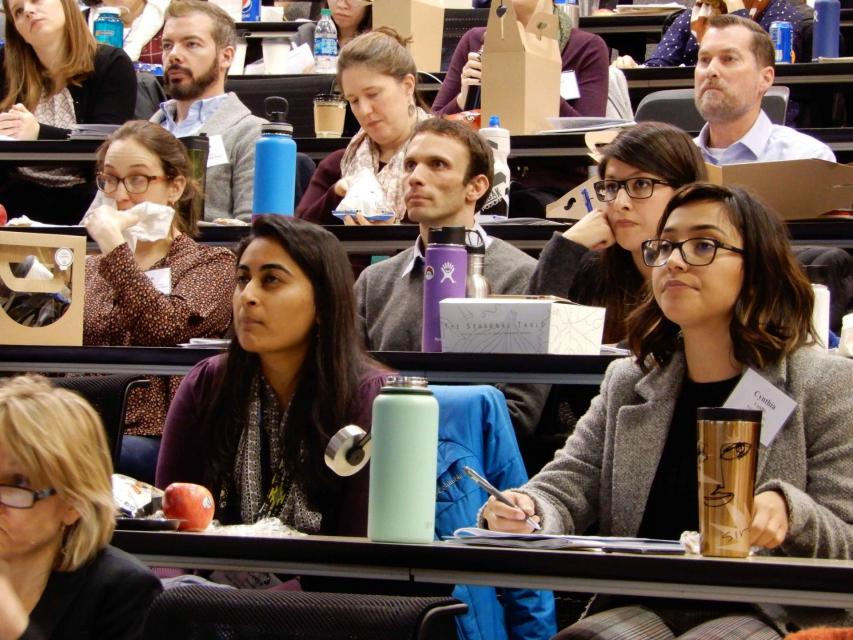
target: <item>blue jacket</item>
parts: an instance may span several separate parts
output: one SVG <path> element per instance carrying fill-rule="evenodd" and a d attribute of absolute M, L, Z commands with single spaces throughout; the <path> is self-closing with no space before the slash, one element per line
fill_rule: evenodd
<path fill-rule="evenodd" d="M 498 390 L 490 386 L 431 386 L 440 407 L 435 531 L 437 538 L 452 534 L 459 527 L 476 525 L 477 512 L 489 496 L 463 473 L 464 466 L 471 466 L 499 489 L 521 486 L 528 480 L 504 398 Z M 459 640 L 546 640 L 557 632 L 553 592 L 524 589 L 512 589 L 465 585 L 457 585 L 452 595 L 469 605 L 469 613 L 455 618 Z"/>

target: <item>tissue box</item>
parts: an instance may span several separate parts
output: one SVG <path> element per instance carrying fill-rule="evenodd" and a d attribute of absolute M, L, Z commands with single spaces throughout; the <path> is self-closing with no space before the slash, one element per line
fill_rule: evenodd
<path fill-rule="evenodd" d="M 86 237 L 25 232 L 0 231 L 0 343 L 11 345 L 82 346 Z"/>
<path fill-rule="evenodd" d="M 580 305 L 544 298 L 491 297 L 474 299 L 462 298 L 449 298 L 440 302 L 442 352 L 514 353 L 538 353 L 588 355 L 599 355 L 604 325 L 605 309 Z"/>

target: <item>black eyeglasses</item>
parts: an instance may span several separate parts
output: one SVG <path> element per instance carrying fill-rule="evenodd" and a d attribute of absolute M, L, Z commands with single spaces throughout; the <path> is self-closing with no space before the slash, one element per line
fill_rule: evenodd
<path fill-rule="evenodd" d="M 96 177 L 96 184 L 98 189 L 107 194 L 112 194 L 117 190 L 119 182 L 123 184 L 127 193 L 136 195 L 145 193 L 148 189 L 151 182 L 155 182 L 167 178 L 166 176 L 130 175 L 121 178 L 108 174 L 102 173 L 98 173 Z"/>
<path fill-rule="evenodd" d="M 35 491 L 25 488 L 12 485 L 0 485 L 0 504 L 13 508 L 20 509 L 27 509 L 32 508 L 35 502 L 50 497 L 58 492 L 54 489 L 47 489 L 39 491 Z"/>
<path fill-rule="evenodd" d="M 616 180 L 608 179 L 596 182 L 593 186 L 598 200 L 604 202 L 614 201 L 620 188 L 624 188 L 629 197 L 636 199 L 646 199 L 651 197 L 654 192 L 654 188 L 656 184 L 670 186 L 670 183 L 659 179 L 644 177 L 637 177 L 624 180 Z"/>
<path fill-rule="evenodd" d="M 692 266 L 705 266 L 713 262 L 719 248 L 743 255 L 745 250 L 721 242 L 715 239 L 698 237 L 676 242 L 663 239 L 651 239 L 642 243 L 643 262 L 650 267 L 661 267 L 666 265 L 673 252 L 678 249 L 685 263 Z"/>

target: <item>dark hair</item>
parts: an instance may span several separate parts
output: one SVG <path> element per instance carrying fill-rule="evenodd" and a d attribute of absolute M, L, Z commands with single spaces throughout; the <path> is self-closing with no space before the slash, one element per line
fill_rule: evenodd
<path fill-rule="evenodd" d="M 658 226 L 659 236 L 672 212 L 678 208 L 701 202 L 717 202 L 742 237 L 743 259 L 743 284 L 735 304 L 730 329 L 735 359 L 740 363 L 760 369 L 774 363 L 815 337 L 811 322 L 814 299 L 812 288 L 791 249 L 786 228 L 777 214 L 766 206 L 746 189 L 702 183 L 697 183 L 680 189 L 669 202 Z M 650 369 L 651 360 L 662 366 L 669 362 L 678 345 L 679 326 L 665 317 L 650 290 L 642 303 L 628 319 L 629 345 L 645 372 Z"/>
<path fill-rule="evenodd" d="M 193 179 L 190 163 L 186 149 L 182 143 L 160 125 L 144 120 L 133 120 L 125 123 L 110 135 L 96 151 L 96 165 L 99 172 L 104 168 L 105 157 L 110 146 L 118 140 L 129 139 L 136 141 L 158 158 L 164 174 L 171 180 L 179 176 L 185 177 L 186 185 L 178 201 L 174 206 L 177 214 L 174 223 L 178 230 L 192 237 L 196 236 L 198 232 L 197 212 L 192 208 L 193 201 L 199 191 Z"/>
<path fill-rule="evenodd" d="M 165 19 L 185 17 L 195 13 L 201 13 L 208 16 L 212 22 L 211 36 L 218 51 L 228 46 L 236 46 L 236 29 L 235 22 L 227 12 L 215 3 L 204 0 L 173 0 L 167 7 L 165 13 Z"/>
<path fill-rule="evenodd" d="M 34 111 L 40 99 L 56 94 L 54 83 L 31 45 L 26 42 L 17 30 L 10 8 L 10 0 L 2 0 L 5 17 L 5 39 L 3 69 L 5 77 L 5 86 L 0 87 L 4 94 L 0 95 L 0 111 L 5 111 L 20 101 L 29 111 Z M 65 16 L 65 25 L 63 30 L 64 48 L 61 57 L 61 66 L 53 73 L 64 82 L 78 85 L 95 70 L 95 60 L 98 44 L 88 27 L 75 0 L 60 0 Z"/>
<path fill-rule="evenodd" d="M 690 136 L 680 129 L 668 124 L 656 122 L 642 122 L 621 132 L 604 150 L 598 166 L 599 175 L 604 178 L 608 164 L 615 159 L 665 180 L 675 188 L 706 178 L 706 168 L 700 152 Z M 605 318 L 604 342 L 617 342 L 626 337 L 625 320 L 630 312 L 641 300 L 645 281 L 635 264 L 631 253 L 616 244 L 597 255 L 601 277 L 583 282 L 581 291 L 570 291 L 570 297 L 580 302 L 605 306 L 607 310 Z"/>
<path fill-rule="evenodd" d="M 392 77 L 399 82 L 403 81 L 407 75 L 412 75 L 416 86 L 414 94 L 416 103 L 424 109 L 429 111 L 429 107 L 417 89 L 418 72 L 415 62 L 407 45 L 411 42 L 411 38 L 405 39 L 391 27 L 380 27 L 355 37 L 341 48 L 337 62 L 337 73 L 336 80 L 337 86 L 342 87 L 342 74 L 346 69 L 356 66 L 363 65 L 380 74 Z"/>
<path fill-rule="evenodd" d="M 708 28 L 723 29 L 740 26 L 745 28 L 751 32 L 751 38 L 750 49 L 760 67 L 775 67 L 775 50 L 771 39 L 766 30 L 753 20 L 732 14 L 720 14 L 711 17 L 708 22 Z"/>
<path fill-rule="evenodd" d="M 421 134 L 433 134 L 450 138 L 459 142 L 468 150 L 468 162 L 463 183 L 468 184 L 473 178 L 479 175 L 486 175 L 490 188 L 494 178 L 493 154 L 487 142 L 476 132 L 469 127 L 456 122 L 440 118 L 430 118 L 420 122 L 416 127 L 412 137 Z M 475 205 L 475 210 L 480 210 L 490 195 L 488 190 L 478 199 Z"/>
<path fill-rule="evenodd" d="M 308 355 L 302 365 L 296 390 L 291 401 L 286 429 L 280 434 L 285 473 L 294 480 L 323 515 L 323 531 L 328 531 L 334 520 L 341 491 L 341 480 L 323 464 L 324 450 L 331 436 L 348 422 L 350 408 L 361 379 L 369 368 L 382 368 L 367 355 L 357 323 L 352 271 L 345 250 L 335 236 L 318 225 L 286 216 L 268 215 L 254 218 L 250 235 L 241 242 L 237 250 L 238 264 L 246 248 L 256 239 L 265 238 L 278 243 L 299 266 L 313 285 L 317 323 Z M 239 500 L 235 491 L 234 466 L 238 445 L 247 417 L 247 401 L 254 378 L 260 371 L 260 358 L 258 354 L 245 351 L 234 337 L 227 352 L 226 363 L 216 381 L 205 419 L 209 434 L 211 455 L 208 462 L 217 491 L 226 496 L 224 513 L 217 516 L 230 521 L 239 521 Z"/>

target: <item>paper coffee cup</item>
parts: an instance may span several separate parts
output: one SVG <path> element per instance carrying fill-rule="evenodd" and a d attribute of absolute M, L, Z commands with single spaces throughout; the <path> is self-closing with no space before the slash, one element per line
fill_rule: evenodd
<path fill-rule="evenodd" d="M 705 407 L 697 409 L 699 512 L 702 556 L 744 557 L 748 556 L 758 449 L 762 416 L 762 411 Z"/>

